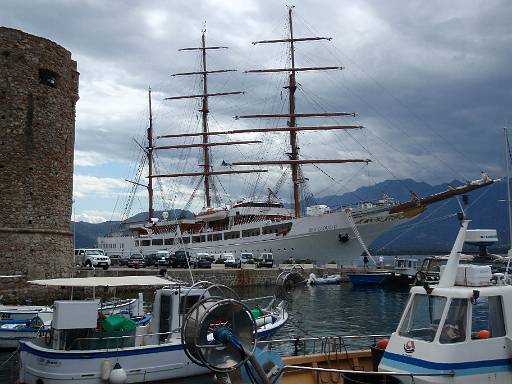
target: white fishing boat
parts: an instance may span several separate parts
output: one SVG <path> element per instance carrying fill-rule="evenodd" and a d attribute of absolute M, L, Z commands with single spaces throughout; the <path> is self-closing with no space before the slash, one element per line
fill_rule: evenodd
<path fill-rule="evenodd" d="M 5 320 L 22 321 L 30 320 L 36 317 L 40 314 L 50 314 L 53 312 L 53 308 L 49 306 L 22 306 L 0 305 L 0 322 Z M 139 303 L 137 298 L 130 299 L 110 299 L 106 301 L 102 301 L 98 300 L 98 309 L 105 314 L 117 313 L 122 312 L 126 312 L 134 315 L 139 313 Z"/>
<path fill-rule="evenodd" d="M 48 306 L 42 306 L 26 305 L 22 306 L 6 305 L 0 305 L 0 321 L 10 320 L 15 321 L 22 321 L 29 320 L 41 314 L 45 314 L 52 313 L 53 309 Z"/>
<path fill-rule="evenodd" d="M 208 46 L 203 32 L 200 46 L 181 49 L 188 52 L 196 52 L 200 55 L 201 67 L 199 71 L 178 73 L 173 76 L 198 76 L 201 80 L 200 89 L 196 94 L 168 97 L 164 100 L 202 100 L 198 118 L 202 124 L 190 127 L 188 131 L 154 134 L 151 107 L 151 91 L 149 95 L 149 124 L 143 157 L 148 170 L 147 185 L 142 185 L 144 166 L 138 166 L 140 172 L 133 181 L 133 197 L 138 186 L 146 186 L 148 194 L 148 215 L 145 221 L 126 224 L 122 228 L 107 235 L 98 237 L 98 244 L 110 256 L 129 257 L 131 253 L 153 254 L 160 250 L 176 251 L 185 244 L 190 253 L 233 254 L 237 257 L 242 253 L 251 253 L 256 257 L 267 252 L 273 253 L 276 264 L 293 257 L 300 260 L 315 257 L 317 263 L 323 264 L 332 259 L 345 265 L 363 252 L 362 242 L 368 245 L 385 232 L 421 214 L 428 205 L 493 183 L 492 179 L 484 175 L 480 180 L 468 181 L 462 186 L 424 197 L 412 193 L 410 201 L 402 203 L 386 195 L 375 201 L 365 201 L 346 207 L 332 208 L 314 203 L 304 166 L 326 164 L 370 163 L 370 159 L 317 159 L 313 153 L 308 154 L 307 144 L 299 148 L 298 139 L 314 132 L 319 138 L 327 131 L 338 132 L 365 128 L 357 124 L 340 124 L 339 119 L 355 117 L 354 112 L 338 112 L 310 111 L 301 114 L 296 107 L 298 77 L 303 76 L 301 91 L 307 92 L 305 72 L 340 70 L 340 65 L 325 67 L 300 67 L 295 64 L 295 55 L 300 53 L 296 44 L 331 39 L 322 37 L 307 37 L 295 38 L 293 32 L 292 13 L 290 9 L 288 24 L 289 38 L 258 41 L 253 44 L 287 43 L 291 63 L 283 68 L 249 70 L 250 73 L 284 73 L 287 77 L 288 111 L 276 114 L 239 115 L 235 119 L 270 121 L 267 128 L 249 128 L 211 131 L 208 116 L 213 112 L 209 100 L 213 97 L 238 95 L 244 92 L 212 92 L 208 90 L 209 75 L 233 71 L 218 69 L 209 71 L 206 61 L 207 53 L 216 52 L 226 47 Z M 169 212 L 163 212 L 161 217 L 156 217 L 153 205 L 154 182 L 171 178 L 189 178 L 191 193 L 183 210 L 189 210 L 198 194 L 202 195 L 203 207 L 195 217 L 169 217 Z M 229 136 L 250 134 L 262 139 L 275 138 L 274 144 L 280 140 L 277 135 L 288 134 L 290 147 L 283 147 L 280 156 L 263 150 L 257 155 L 260 160 L 214 164 L 210 152 L 231 146 L 259 144 L 261 140 L 234 140 Z M 275 185 L 262 186 L 263 192 L 254 190 L 252 197 L 232 201 L 229 193 L 219 194 L 224 187 L 221 178 L 232 174 L 257 174 L 260 181 L 261 174 L 269 171 L 260 167 L 281 167 L 281 175 Z M 177 166 L 180 171 L 159 169 L 154 157 L 163 151 L 188 151 L 193 149 L 200 150 L 199 169 L 186 169 L 192 156 L 190 152 L 182 155 L 185 164 Z M 287 179 L 291 187 L 293 199 L 290 209 L 276 195 Z M 211 137 L 226 137 L 230 140 L 211 142 Z M 334 118 L 334 122 L 322 124 L 316 122 Z M 314 122 L 301 127 L 298 120 Z M 165 202 L 167 191 L 160 191 Z M 132 196 L 125 206 L 131 208 Z M 278 157 L 263 160 L 264 155 Z M 123 212 L 122 217 L 126 220 L 129 212 Z M 248 165 L 254 169 L 240 169 Z M 169 138 L 177 142 L 168 144 Z M 184 192 L 177 190 L 172 195 Z"/>
<path fill-rule="evenodd" d="M 162 286 L 155 293 L 151 322 L 128 332 L 115 334 L 98 331 L 98 308 L 87 301 L 56 301 L 53 321 L 47 338 L 20 341 L 20 382 L 28 384 L 73 382 L 78 383 L 95 383 L 114 382 L 119 374 L 127 379 L 120 382 L 145 382 L 174 379 L 208 373 L 208 369 L 193 363 L 185 354 L 181 331 L 184 315 L 198 300 L 207 299 L 212 295 L 218 296 L 218 290 L 237 297 L 235 293 L 228 288 L 201 282 L 189 287 L 159 277 L 145 276 L 131 276 L 114 278 L 59 279 L 34 281 L 33 283 L 56 286 L 127 286 L 141 285 Z M 284 325 L 288 318 L 286 303 L 273 300 L 265 307 L 254 306 L 250 315 L 257 326 L 255 337 L 259 338 L 268 337 Z M 227 325 L 233 320 L 228 312 L 223 319 L 219 319 L 218 325 Z"/>
<path fill-rule="evenodd" d="M 306 282 L 306 285 L 310 286 L 311 285 L 318 285 L 339 284 L 342 280 L 341 275 L 339 274 L 335 274 L 331 275 L 325 274 L 319 277 L 318 277 L 313 273 L 311 273 L 308 278 Z"/>
<path fill-rule="evenodd" d="M 52 318 L 52 313 L 45 312 L 41 312 L 36 316 L 28 321 L 22 320 L 8 320 L 0 322 L 0 349 L 16 349 L 19 344 L 19 340 L 24 339 L 34 338 L 39 335 L 43 335 L 43 332 L 49 329 Z"/>

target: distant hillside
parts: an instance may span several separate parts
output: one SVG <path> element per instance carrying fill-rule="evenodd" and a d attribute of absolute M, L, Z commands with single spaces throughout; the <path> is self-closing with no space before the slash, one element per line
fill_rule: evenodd
<path fill-rule="evenodd" d="M 389 231 L 371 244 L 371 249 L 383 254 L 445 252 L 450 249 L 458 229 L 456 213 L 461 211 L 455 198 L 430 206 L 419 218 Z M 498 230 L 499 243 L 497 247 L 503 250 L 507 249 L 509 243 L 507 209 L 506 203 L 498 200 L 506 200 L 506 183 L 502 182 L 470 193 L 467 211 L 472 221 L 469 228 L 486 228 Z M 423 182 L 416 182 L 410 178 L 405 180 L 388 180 L 371 187 L 362 187 L 353 192 L 340 195 L 327 196 L 316 199 L 318 204 L 325 204 L 332 207 L 379 199 L 385 193 L 404 202 L 410 199 L 410 190 L 421 196 L 446 190 L 448 184 L 432 186 Z M 76 247 L 90 247 L 96 245 L 96 237 L 121 228 L 119 222 L 112 221 L 98 224 L 79 222 L 75 224 L 76 240 Z M 143 221 L 148 213 L 142 212 L 128 219 L 128 222 Z M 460 185 L 460 181 L 451 181 L 450 185 L 455 186 Z M 185 217 L 192 217 L 192 213 L 187 211 Z M 168 216 L 173 217 L 174 213 L 170 211 Z M 176 215 L 180 214 L 181 210 L 176 210 Z M 162 212 L 157 212 L 155 216 L 160 216 Z"/>

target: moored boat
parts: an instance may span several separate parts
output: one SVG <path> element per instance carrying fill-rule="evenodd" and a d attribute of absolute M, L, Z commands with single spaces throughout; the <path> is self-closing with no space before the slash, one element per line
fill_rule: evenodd
<path fill-rule="evenodd" d="M 331 275 L 325 274 L 320 277 L 318 277 L 313 273 L 312 272 L 306 282 L 306 285 L 320 285 L 339 284 L 342 280 L 342 278 L 340 274 L 335 274 Z"/>
<path fill-rule="evenodd" d="M 121 370 L 126 374 L 128 382 L 142 382 L 174 379 L 208 373 L 207 369 L 190 361 L 184 351 L 181 330 L 184 315 L 199 299 L 207 299 L 212 295 L 216 296 L 224 290 L 230 294 L 235 294 L 232 290 L 203 282 L 189 287 L 184 284 L 153 276 L 133 276 L 114 278 L 97 278 L 70 279 L 40 280 L 37 284 L 46 285 L 91 286 L 96 279 L 96 286 L 120 286 L 141 284 L 161 287 L 155 293 L 151 322 L 119 332 L 105 332 L 99 328 L 98 309 L 89 301 L 56 301 L 54 318 L 47 338 L 20 341 L 20 382 L 28 384 L 68 382 L 85 383 L 102 383 L 109 380 Z M 266 307 L 255 306 L 250 315 L 257 327 L 254 337 L 263 338 L 271 335 L 284 325 L 288 318 L 285 301 L 272 300 Z M 228 315 L 217 324 L 227 325 L 231 321 Z M 41 366 L 39 362 L 42 358 L 52 363 Z M 118 362 L 121 368 L 115 368 Z"/>
<path fill-rule="evenodd" d="M 356 286 L 374 286 L 381 285 L 387 278 L 391 276 L 391 272 L 370 272 L 366 273 L 353 273 L 347 274 L 352 284 Z"/>

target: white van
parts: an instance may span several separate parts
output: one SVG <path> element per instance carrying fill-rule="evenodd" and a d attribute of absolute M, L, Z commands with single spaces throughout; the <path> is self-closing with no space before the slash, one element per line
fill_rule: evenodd
<path fill-rule="evenodd" d="M 105 271 L 110 267 L 111 261 L 109 257 L 105 255 L 103 249 L 75 249 L 75 263 L 78 265 L 91 268 L 92 267 L 102 267 Z"/>
<path fill-rule="evenodd" d="M 262 267 L 272 268 L 273 266 L 273 254 L 271 253 L 261 253 L 257 265 L 259 268 Z"/>

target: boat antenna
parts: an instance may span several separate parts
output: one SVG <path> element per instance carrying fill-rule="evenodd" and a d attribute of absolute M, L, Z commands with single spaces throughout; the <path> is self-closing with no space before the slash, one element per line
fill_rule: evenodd
<path fill-rule="evenodd" d="M 509 234 L 509 239 L 510 245 L 507 254 L 508 259 L 507 263 L 507 267 L 505 273 L 505 282 L 508 278 L 510 264 L 512 255 L 512 212 L 511 201 L 510 178 L 510 158 L 511 158 L 509 141 L 508 132 L 508 128 L 504 126 L 505 146 L 505 157 L 506 167 L 507 189 L 507 202 L 508 212 Z"/>

